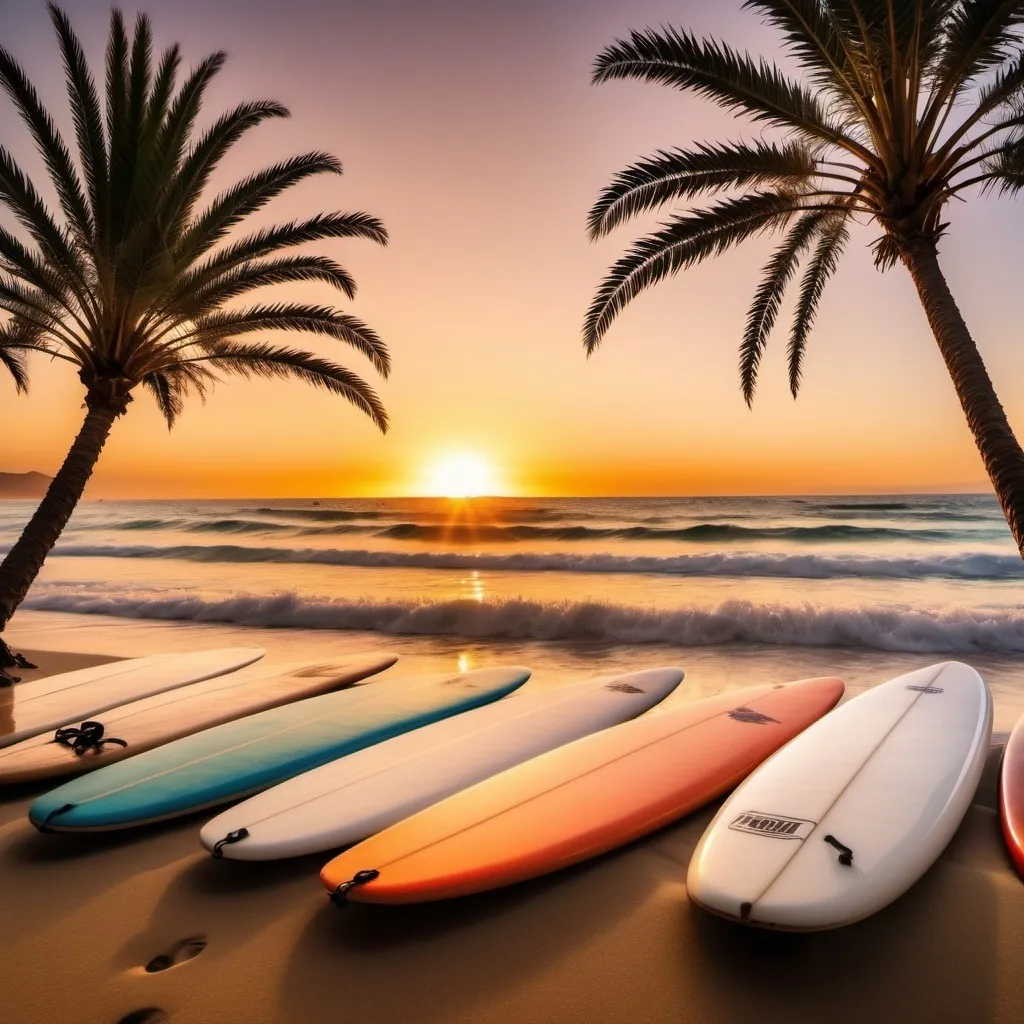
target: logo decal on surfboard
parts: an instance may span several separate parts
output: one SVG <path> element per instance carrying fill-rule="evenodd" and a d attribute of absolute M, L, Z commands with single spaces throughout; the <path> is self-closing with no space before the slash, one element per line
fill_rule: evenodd
<path fill-rule="evenodd" d="M 728 712 L 728 716 L 733 719 L 741 722 L 760 725 L 770 723 L 778 724 L 778 720 L 750 708 L 741 706 L 733 709 Z"/>
<path fill-rule="evenodd" d="M 627 683 L 615 683 L 606 685 L 606 689 L 624 693 L 641 693 L 646 691 Z"/>
<path fill-rule="evenodd" d="M 920 692 L 926 694 L 935 694 L 944 692 L 943 688 L 935 687 L 928 685 L 908 685 L 904 688 L 908 690 Z"/>
<path fill-rule="evenodd" d="M 753 834 L 788 840 L 805 840 L 815 826 L 816 822 L 777 815 L 766 814 L 759 812 L 745 812 L 738 815 L 729 825 L 730 829 Z"/>

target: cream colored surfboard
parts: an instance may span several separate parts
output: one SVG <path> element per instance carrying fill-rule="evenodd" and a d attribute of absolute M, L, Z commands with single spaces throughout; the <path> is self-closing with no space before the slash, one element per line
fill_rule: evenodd
<path fill-rule="evenodd" d="M 82 721 L 116 706 L 169 690 L 236 671 L 262 658 L 266 652 L 260 648 L 227 648 L 181 654 L 162 654 L 105 664 L 21 683 L 0 689 L 0 748 L 7 747 L 33 735 L 50 732 L 74 720 Z"/>
<path fill-rule="evenodd" d="M 75 774 L 117 761 L 193 733 L 264 710 L 345 687 L 392 666 L 398 657 L 386 653 L 321 662 L 259 667 L 231 675 L 199 682 L 113 708 L 97 715 L 95 720 L 70 722 L 53 733 L 40 734 L 0 751 L 0 785 Z"/>

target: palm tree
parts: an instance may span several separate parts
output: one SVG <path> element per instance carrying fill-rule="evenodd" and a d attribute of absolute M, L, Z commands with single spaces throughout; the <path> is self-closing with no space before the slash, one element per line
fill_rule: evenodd
<path fill-rule="evenodd" d="M 383 376 L 389 372 L 389 355 L 380 338 L 360 320 L 322 304 L 252 300 L 253 290 L 283 282 L 322 282 L 352 298 L 355 284 L 346 270 L 325 256 L 284 251 L 326 238 L 363 237 L 385 245 L 387 233 L 379 220 L 364 213 L 322 213 L 232 238 L 233 229 L 283 191 L 313 176 L 340 174 L 339 161 L 322 151 L 298 155 L 251 174 L 201 205 L 211 175 L 234 144 L 253 127 L 289 112 L 270 100 L 242 103 L 197 134 L 196 124 L 206 90 L 226 59 L 220 51 L 204 59 L 177 86 L 182 55 L 174 44 L 154 62 L 151 26 L 146 15 L 138 15 L 130 38 L 121 12 L 113 10 L 106 56 L 104 110 L 80 42 L 62 9 L 49 5 L 62 56 L 77 147 L 77 163 L 21 67 L 8 51 L 0 49 L 0 78 L 43 159 L 61 212 L 55 216 L 6 148 L 0 147 L 0 200 L 24 231 L 25 240 L 0 227 L 0 307 L 10 315 L 1 332 L 10 348 L 37 350 L 74 365 L 85 389 L 85 421 L 40 505 L 0 566 L 0 634 L 5 628 L 74 510 L 116 419 L 125 413 L 139 386 L 149 391 L 171 427 L 190 393 L 203 397 L 220 375 L 294 378 L 344 397 L 386 431 L 387 415 L 375 392 L 360 377 L 326 358 L 257 338 L 266 331 L 306 332 L 342 341 L 360 351 Z M 0 638 L 0 668 L 15 661 Z"/>
<path fill-rule="evenodd" d="M 1019 549 L 1024 557 L 1024 453 L 1013 434 L 983 362 L 950 291 L 937 259 L 945 205 L 969 190 L 1014 194 L 1024 185 L 1024 0 L 749 0 L 745 3 L 779 31 L 804 78 L 797 80 L 765 60 L 755 60 L 721 42 L 676 29 L 635 31 L 604 50 L 596 59 L 593 80 L 638 79 L 692 91 L 762 126 L 782 129 L 780 141 L 709 142 L 659 152 L 623 170 L 601 194 L 589 214 L 590 236 L 598 238 L 629 217 L 677 201 L 717 195 L 716 201 L 671 216 L 657 231 L 639 240 L 611 267 L 586 314 L 584 348 L 593 353 L 619 311 L 643 289 L 760 233 L 782 231 L 785 235 L 766 265 L 747 317 L 740 349 L 741 386 L 748 405 L 752 402 L 759 364 L 785 290 L 803 263 L 788 351 L 790 388 L 797 396 L 805 348 L 824 287 L 849 240 L 851 224 L 863 219 L 881 232 L 872 244 L 875 266 L 883 270 L 901 262 L 910 273 L 977 446 Z"/>

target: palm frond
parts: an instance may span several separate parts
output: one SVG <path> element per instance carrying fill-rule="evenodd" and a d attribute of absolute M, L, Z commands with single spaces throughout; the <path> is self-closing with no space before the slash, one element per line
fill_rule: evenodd
<path fill-rule="evenodd" d="M 799 210 L 799 197 L 787 192 L 757 192 L 737 198 L 724 200 L 710 207 L 673 218 L 658 231 L 635 242 L 630 250 L 613 265 L 600 286 L 584 320 L 584 345 L 588 355 L 594 351 L 617 315 L 637 294 L 686 267 L 723 252 L 747 238 L 769 229 L 782 226 L 791 214 Z"/>
<path fill-rule="evenodd" d="M 188 265 L 215 245 L 238 223 L 287 189 L 311 177 L 326 173 L 341 174 L 341 164 L 328 153 L 312 152 L 288 159 L 249 176 L 216 198 L 208 208 L 195 219 L 176 247 L 175 259 L 183 265 Z"/>
<path fill-rule="evenodd" d="M 59 336 L 63 330 L 63 320 L 66 314 L 62 304 L 45 291 L 24 284 L 13 278 L 0 275 L 0 308 L 27 322 L 31 322 L 39 329 L 53 332 Z"/>
<path fill-rule="evenodd" d="M 790 131 L 799 130 L 809 137 L 836 145 L 856 154 L 867 163 L 877 163 L 875 156 L 849 134 L 850 125 L 834 119 L 811 90 L 785 76 L 778 67 L 763 60 L 759 63 L 714 40 L 700 40 L 683 30 L 669 28 L 660 33 L 653 30 L 633 31 L 628 40 L 618 40 L 596 57 L 593 82 L 632 78 L 694 91 L 716 101 L 721 107 L 740 111 L 752 119 Z"/>
<path fill-rule="evenodd" d="M 183 400 L 180 392 L 173 388 L 167 376 L 162 373 L 152 373 L 145 376 L 142 381 L 142 385 L 152 393 L 169 429 L 171 429 L 183 408 Z"/>
<path fill-rule="evenodd" d="M 204 133 L 187 154 L 164 152 L 177 149 L 178 135 L 170 132 L 157 147 L 156 158 L 162 164 L 172 160 L 172 167 L 180 165 L 163 200 L 169 236 L 176 240 L 187 223 L 211 176 L 228 150 L 241 139 L 244 134 L 268 119 L 289 117 L 287 109 L 274 101 L 259 101 L 241 104 L 220 118 Z"/>
<path fill-rule="evenodd" d="M 269 305 L 258 305 L 239 310 L 214 311 L 196 319 L 194 331 L 183 336 L 205 346 L 246 334 L 271 330 L 308 332 L 337 339 L 347 343 L 365 355 L 385 378 L 390 372 L 390 358 L 385 345 L 376 333 L 356 318 L 324 306 L 280 303 Z"/>
<path fill-rule="evenodd" d="M 142 383 L 153 395 L 169 429 L 171 429 L 184 408 L 185 399 L 192 393 L 196 394 L 204 403 L 210 387 L 217 381 L 215 375 L 205 367 L 195 363 L 184 363 L 178 362 L 169 364 L 158 371 L 151 372 L 143 378 Z"/>
<path fill-rule="evenodd" d="M 35 188 L 7 150 L 0 146 L 0 202 L 5 204 L 31 236 L 41 251 L 43 257 L 58 267 L 80 288 L 84 288 L 85 271 L 79 252 L 71 246 L 64 231 L 53 217 Z"/>
<path fill-rule="evenodd" d="M 43 106 L 36 91 L 17 62 L 7 50 L 0 48 L 0 83 L 11 98 L 31 133 L 56 190 L 63 211 L 82 243 L 87 244 L 92 236 L 91 218 L 80 180 L 71 158 L 70 153 L 47 110 Z"/>
<path fill-rule="evenodd" d="M 813 81 L 836 92 L 847 110 L 856 110 L 866 116 L 873 109 L 869 104 L 870 90 L 868 70 L 864 66 L 863 51 L 835 17 L 830 4 L 815 0 L 745 0 L 743 7 L 757 11 L 766 22 L 779 30 L 801 67 L 807 69 Z"/>
<path fill-rule="evenodd" d="M 123 14 L 115 7 L 111 12 L 109 40 L 106 57 L 106 123 L 109 159 L 110 187 L 116 180 L 124 178 L 124 169 L 120 166 L 126 151 L 125 136 L 128 99 L 128 40 Z M 113 205 L 119 201 L 112 186 L 110 190 L 111 216 L 112 223 L 117 221 Z"/>
<path fill-rule="evenodd" d="M 937 175 L 952 176 L 965 157 L 973 154 L 1000 133 L 1020 126 L 1024 112 L 1024 50 L 1019 50 L 980 87 L 972 99 L 972 110 L 940 145 L 937 139 L 934 160 Z M 972 135 L 972 130 L 986 122 L 986 118 L 995 113 L 995 123 Z"/>
<path fill-rule="evenodd" d="M 1014 195 L 1024 189 L 1024 136 L 1019 135 L 987 154 L 983 165 L 985 173 L 983 179 L 985 188 L 1003 195 Z"/>
<path fill-rule="evenodd" d="M 84 51 L 65 13 L 52 3 L 48 3 L 48 10 L 59 39 L 67 82 L 67 88 L 76 135 L 78 154 L 82 163 L 85 187 L 89 198 L 92 224 L 97 232 L 106 221 L 106 207 L 108 176 L 108 158 L 101 109 L 94 81 L 85 58 Z"/>
<path fill-rule="evenodd" d="M 1018 30 L 1024 21 L 1024 4 L 1019 0 L 963 0 L 951 6 L 946 16 L 943 44 L 931 72 L 934 81 L 939 84 L 938 97 L 944 100 L 959 91 L 964 84 L 997 67 L 1010 57 L 1020 42 Z"/>
<path fill-rule="evenodd" d="M 9 373 L 15 384 L 16 391 L 20 393 L 28 393 L 28 376 L 23 353 L 5 346 L 2 327 L 0 329 L 0 363 Z"/>
<path fill-rule="evenodd" d="M 323 282 L 341 291 L 349 298 L 354 298 L 356 285 L 350 274 L 336 262 L 324 256 L 310 255 L 299 255 L 246 263 L 237 268 L 220 275 L 203 287 L 192 289 L 177 288 L 173 305 L 180 311 L 188 307 L 192 318 L 209 311 L 227 301 L 241 296 L 261 287 L 290 282 Z"/>
<path fill-rule="evenodd" d="M 792 396 L 796 398 L 802 375 L 802 367 L 807 341 L 816 316 L 821 296 L 828 279 L 834 274 L 843 250 L 849 239 L 847 217 L 835 216 L 822 228 L 817 245 L 804 274 L 794 315 L 794 319 L 788 347 L 789 380 Z"/>
<path fill-rule="evenodd" d="M 211 82 L 223 67 L 226 60 L 226 54 L 222 51 L 217 51 L 201 61 L 185 80 L 170 106 L 156 139 L 155 150 L 159 163 L 172 171 L 180 166 L 201 108 L 202 101 Z"/>
<path fill-rule="evenodd" d="M 602 192 L 590 211 L 588 225 L 590 237 L 595 239 L 607 233 L 625 220 L 673 201 L 734 188 L 757 187 L 763 190 L 780 186 L 798 187 L 810 180 L 818 167 L 814 151 L 800 140 L 779 145 L 756 140 L 749 143 L 699 143 L 693 150 L 662 150 L 620 172 Z"/>
<path fill-rule="evenodd" d="M 181 63 L 180 47 L 174 43 L 164 52 L 154 78 L 153 88 L 148 97 L 145 114 L 148 130 L 155 142 L 157 132 L 166 119 Z"/>
<path fill-rule="evenodd" d="M 748 314 L 746 327 L 740 348 L 740 373 L 743 396 L 748 407 L 752 404 L 759 365 L 769 336 L 775 323 L 786 288 L 798 267 L 801 256 L 812 242 L 828 214 L 819 210 L 800 216 L 787 235 L 782 245 L 777 248 L 763 269 L 761 283 L 756 292 Z"/>
<path fill-rule="evenodd" d="M 371 418 L 383 434 L 388 428 L 388 416 L 376 393 L 366 382 L 343 367 L 300 350 L 283 348 L 267 344 L 242 345 L 220 341 L 208 353 L 194 360 L 210 364 L 216 371 L 269 378 L 296 378 L 307 384 L 325 389 L 345 398 Z"/>

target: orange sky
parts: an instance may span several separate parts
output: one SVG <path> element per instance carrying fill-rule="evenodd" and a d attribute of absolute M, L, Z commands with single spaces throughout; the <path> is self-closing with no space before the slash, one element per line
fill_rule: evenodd
<path fill-rule="evenodd" d="M 360 293 L 346 308 L 373 325 L 391 346 L 395 372 L 382 383 L 356 354 L 324 342 L 310 345 L 378 383 L 394 425 L 386 438 L 346 403 L 295 384 L 231 381 L 188 409 L 170 435 L 146 394 L 119 421 L 88 492 L 89 497 L 390 495 L 423 492 L 432 463 L 452 452 L 472 452 L 491 463 L 502 492 L 522 494 L 721 494 L 988 489 L 987 481 L 907 275 L 899 269 L 879 275 L 865 247 L 875 233 L 863 230 L 826 295 L 809 351 L 803 393 L 794 403 L 785 385 L 785 325 L 770 346 L 753 411 L 746 410 L 738 388 L 737 347 L 756 275 L 774 242 L 762 239 L 643 295 L 621 316 L 594 357 L 586 359 L 579 339 L 582 316 L 604 269 L 651 222 L 626 226 L 596 245 L 584 237 L 586 209 L 611 175 L 639 155 L 695 140 L 738 137 L 745 129 L 701 100 L 653 86 L 588 83 L 593 55 L 628 27 L 671 22 L 723 36 L 741 47 L 775 53 L 771 36 L 734 0 L 720 4 L 659 0 L 569 0 L 565 3 L 380 0 L 359 6 L 296 1 L 289 4 L 183 2 L 150 6 L 159 42 L 182 41 L 188 63 L 221 46 L 233 55 L 206 107 L 210 117 L 242 99 L 274 97 L 292 108 L 292 120 L 261 127 L 238 148 L 219 184 L 294 151 L 325 147 L 343 159 L 345 177 L 305 185 L 269 208 L 274 220 L 326 209 L 365 209 L 383 218 L 393 238 L 387 250 L 359 241 L 322 244 L 355 275 Z M 1010 201 L 976 200 L 953 209 L 942 261 L 1013 423 L 1024 431 L 1024 355 L 1017 341 L 1024 303 L 1018 278 L 1022 209 Z M 81 420 L 81 388 L 69 367 L 39 362 L 28 399 L 0 380 L 0 470 L 55 472 Z M 51 29 L 41 5 L 5 21 L 5 45 L 18 54 L 63 126 L 67 121 Z M 108 5 L 82 0 L 67 6 L 94 59 L 104 43 Z M 0 101 L 0 137 L 34 170 L 26 139 Z M 302 297 L 333 302 L 335 296 L 307 287 Z"/>

